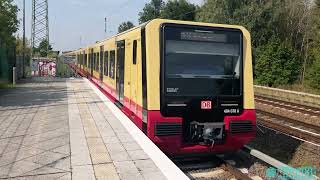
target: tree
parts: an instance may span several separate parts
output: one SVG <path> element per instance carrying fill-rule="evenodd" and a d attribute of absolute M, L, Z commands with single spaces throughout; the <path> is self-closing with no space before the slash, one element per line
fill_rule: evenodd
<path fill-rule="evenodd" d="M 317 57 L 315 57 L 315 60 L 312 65 L 309 69 L 307 75 L 307 79 L 308 85 L 314 88 L 319 89 L 320 89 L 320 54 L 318 53 L 317 52 Z"/>
<path fill-rule="evenodd" d="M 238 9 L 243 5 L 248 3 L 247 0 L 236 0 L 238 1 L 230 0 L 205 0 L 203 6 L 202 6 L 197 14 L 197 18 L 196 18 L 198 21 L 214 23 L 230 23 L 230 22 L 234 17 L 233 12 Z"/>
<path fill-rule="evenodd" d="M 292 46 L 288 45 L 284 42 L 280 43 L 280 39 L 274 38 L 267 44 L 257 48 L 257 59 L 255 67 L 255 72 L 257 77 L 256 80 L 259 84 L 270 86 L 274 86 L 294 83 L 298 78 L 301 64 L 301 60 L 299 59 L 299 55 Z"/>
<path fill-rule="evenodd" d="M 119 25 L 118 29 L 118 33 L 120 33 L 130 29 L 134 27 L 135 27 L 133 23 L 129 21 L 125 22 L 123 22 L 123 23 Z"/>
<path fill-rule="evenodd" d="M 17 14 L 18 10 L 17 6 L 13 4 L 13 0 L 0 0 L 0 45 L 3 44 L 13 43 L 14 41 L 14 39 L 13 34 L 17 31 L 19 22 L 17 18 Z"/>
<path fill-rule="evenodd" d="M 319 89 L 320 89 L 320 30 L 319 32 L 320 26 L 320 0 L 316 0 L 315 2 L 316 6 L 313 9 L 312 16 L 312 29 L 308 30 L 313 33 L 310 35 L 312 38 L 312 43 L 310 43 L 310 54 L 308 64 L 308 66 L 306 70 L 306 79 L 308 83 L 308 85 L 314 88 Z"/>
<path fill-rule="evenodd" d="M 203 6 L 201 7 L 196 16 L 196 20 L 199 21 L 213 23 L 232 24 L 236 24 L 241 25 L 245 27 L 251 32 L 253 47 L 257 47 L 260 45 L 267 44 L 271 36 L 278 34 L 278 29 L 280 22 L 280 7 L 282 7 L 281 1 L 275 0 L 269 0 L 271 1 L 263 0 L 256 1 L 244 0 L 206 0 Z"/>
<path fill-rule="evenodd" d="M 47 57 L 50 52 L 51 50 L 52 52 L 52 47 L 47 40 L 42 40 L 44 41 L 41 41 L 38 47 L 39 48 L 34 48 L 34 54 L 39 56 L 42 57 Z"/>
<path fill-rule="evenodd" d="M 294 65 L 296 72 L 300 72 L 300 83 L 303 83 L 308 65 L 315 60 L 316 55 L 312 54 L 317 43 L 316 37 L 319 32 L 320 26 L 315 26 L 316 23 L 312 22 L 314 18 L 319 20 L 320 15 L 312 15 L 312 4 L 313 0 L 280 0 L 236 0 L 205 0 L 204 4 L 200 9 L 195 18 L 200 21 L 215 23 L 238 24 L 247 28 L 251 33 L 254 55 L 253 61 L 256 65 L 255 72 L 255 77 L 258 83 L 274 84 L 293 83 L 292 79 L 284 79 L 283 83 L 278 82 L 279 78 L 273 79 L 275 78 L 268 78 L 269 75 L 273 77 L 275 72 L 271 71 L 269 72 L 273 74 L 268 74 L 267 71 L 263 71 L 263 68 L 259 69 L 259 67 L 263 67 L 267 60 L 265 57 L 272 57 L 271 54 L 265 54 L 264 50 L 276 50 L 279 56 L 280 54 L 285 53 L 293 54 L 295 60 L 300 60 L 298 66 Z M 315 0 L 316 4 L 319 4 L 320 0 Z M 284 43 L 273 42 L 275 40 Z"/>
<path fill-rule="evenodd" d="M 16 43 L 16 54 L 18 55 L 22 55 L 23 53 L 23 38 L 18 38 L 20 37 L 16 38 L 15 45 Z M 26 46 L 25 53 L 28 54 L 26 55 L 31 54 L 31 48 L 32 50 L 30 43 L 30 42 L 27 38 L 26 41 Z"/>
<path fill-rule="evenodd" d="M 195 18 L 196 10 L 196 6 L 193 4 L 189 3 L 185 0 L 169 0 L 163 7 L 162 11 L 161 12 L 161 18 L 169 19 L 182 20 L 186 20 L 193 21 Z"/>
<path fill-rule="evenodd" d="M 150 20 L 155 19 L 160 17 L 161 10 L 164 4 L 165 3 L 161 0 L 151 0 L 151 2 L 146 4 L 144 8 L 143 7 L 143 11 L 139 13 L 139 22 L 140 24 L 146 22 Z"/>

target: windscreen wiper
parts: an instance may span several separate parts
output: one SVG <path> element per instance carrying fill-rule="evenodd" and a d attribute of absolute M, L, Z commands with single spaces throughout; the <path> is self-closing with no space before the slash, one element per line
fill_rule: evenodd
<path fill-rule="evenodd" d="M 236 72 L 233 72 L 232 79 L 232 95 L 234 95 L 234 83 Z"/>

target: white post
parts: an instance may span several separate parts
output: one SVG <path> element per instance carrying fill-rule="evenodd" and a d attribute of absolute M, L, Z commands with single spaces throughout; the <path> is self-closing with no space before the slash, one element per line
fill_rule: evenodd
<path fill-rule="evenodd" d="M 13 67 L 13 85 L 17 84 L 16 83 L 16 67 Z"/>

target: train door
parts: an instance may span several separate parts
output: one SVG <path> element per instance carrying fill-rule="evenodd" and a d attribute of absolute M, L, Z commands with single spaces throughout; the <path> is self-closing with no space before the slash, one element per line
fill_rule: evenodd
<path fill-rule="evenodd" d="M 132 111 L 132 112 L 136 114 L 137 112 L 137 98 L 138 80 L 138 68 L 137 64 L 138 56 L 138 45 L 137 40 L 133 40 L 132 45 L 132 54 L 131 77 L 130 75 L 131 81 L 131 85 L 130 89 L 131 95 L 131 101 L 134 103 L 130 102 L 130 108 Z"/>
<path fill-rule="evenodd" d="M 82 58 L 83 56 L 82 65 L 82 70 L 84 71 L 85 70 L 86 62 L 86 55 L 84 54 L 86 54 L 84 50 L 83 53 Z"/>
<path fill-rule="evenodd" d="M 132 82 L 131 78 L 131 74 L 132 60 L 131 62 L 132 54 L 131 48 L 132 46 L 132 42 L 131 40 L 127 40 L 125 44 L 125 50 L 126 48 L 125 54 L 125 58 L 124 67 L 125 71 L 124 76 L 124 97 L 127 97 L 127 101 L 123 102 L 126 104 L 124 104 L 127 108 L 131 109 L 130 104 L 131 106 L 131 88 L 132 90 L 131 82 Z"/>
<path fill-rule="evenodd" d="M 81 51 L 79 54 L 79 65 L 78 63 L 79 66 L 80 71 L 81 70 L 82 56 Z"/>
<path fill-rule="evenodd" d="M 99 73 L 100 77 L 100 81 L 103 82 L 103 74 L 104 62 L 103 64 L 104 60 L 103 61 L 104 53 L 104 46 L 100 46 L 100 69 Z"/>
<path fill-rule="evenodd" d="M 123 40 L 117 42 L 117 53 L 116 70 L 116 87 L 117 97 L 120 103 L 123 104 L 124 92 L 124 70 L 125 52 L 125 41 Z"/>
<path fill-rule="evenodd" d="M 89 50 L 91 51 L 90 54 L 90 69 L 91 79 L 93 77 L 93 73 L 94 63 L 94 56 L 93 49 Z"/>

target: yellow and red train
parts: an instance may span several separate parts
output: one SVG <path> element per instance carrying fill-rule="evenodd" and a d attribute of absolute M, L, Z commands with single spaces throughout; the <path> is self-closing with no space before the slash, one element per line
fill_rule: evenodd
<path fill-rule="evenodd" d="M 249 32 L 241 26 L 156 19 L 90 46 L 74 51 L 68 54 L 76 56 L 76 64 L 73 66 L 79 74 L 88 78 L 103 89 L 104 93 L 158 146 L 165 152 L 171 155 L 197 153 L 222 153 L 236 151 L 255 137 L 256 129 L 256 119 L 254 102 L 251 42 Z"/>

